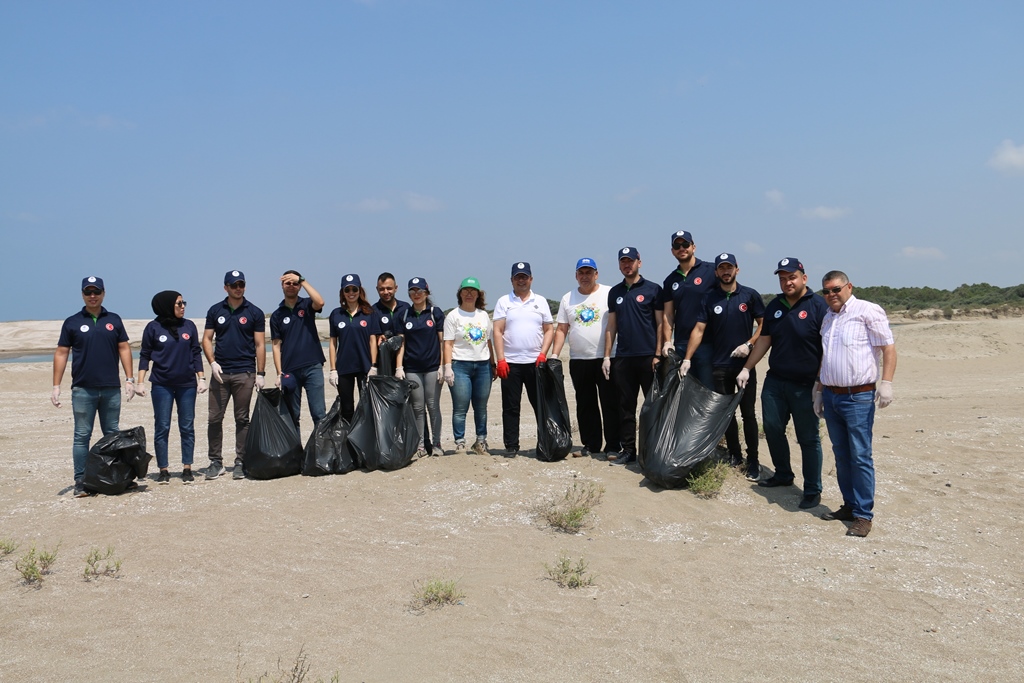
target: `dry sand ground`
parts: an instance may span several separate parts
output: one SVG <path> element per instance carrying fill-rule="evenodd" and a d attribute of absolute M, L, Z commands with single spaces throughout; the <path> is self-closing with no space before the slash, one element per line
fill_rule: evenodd
<path fill-rule="evenodd" d="M 59 411 L 49 405 L 50 364 L 0 364 L 0 537 L 19 541 L 20 551 L 0 561 L 0 681 L 232 681 L 291 666 L 301 648 L 312 657 L 312 676 L 351 681 L 481 680 L 492 681 L 706 680 L 839 681 L 1023 680 L 1022 641 L 1021 489 L 1024 319 L 911 323 L 896 328 L 899 357 L 895 404 L 878 414 L 875 435 L 878 488 L 875 529 L 867 539 L 845 538 L 843 525 L 797 509 L 798 489 L 762 489 L 733 474 L 717 500 L 649 488 L 640 473 L 577 457 L 556 463 L 464 455 L 419 461 L 403 471 L 269 481 L 218 481 L 156 486 L 122 496 L 75 499 L 70 495 L 72 418 L 69 399 Z M 589 531 L 573 536 L 546 529 L 531 512 L 537 502 L 580 480 L 597 482 L 608 490 Z M 433 577 L 454 577 L 465 592 L 463 604 L 417 615 L 408 609 L 417 582 Z M 13 562 L 34 543 L 48 549 L 60 542 L 58 562 L 40 590 L 23 586 Z M 562 551 L 588 560 L 597 585 L 581 590 L 559 589 L 544 573 Z M 0 326 L 0 350 L 52 344 L 54 323 L 11 323 Z M 110 544 L 124 563 L 120 578 L 86 582 L 80 577 L 88 550 Z M 147 397 L 123 406 L 122 426 L 153 425 Z M 834 508 L 840 502 L 826 437 L 825 503 Z M 491 443 L 500 442 L 500 398 L 496 386 L 489 405 Z M 200 409 L 196 463 L 205 465 L 205 411 Z"/>

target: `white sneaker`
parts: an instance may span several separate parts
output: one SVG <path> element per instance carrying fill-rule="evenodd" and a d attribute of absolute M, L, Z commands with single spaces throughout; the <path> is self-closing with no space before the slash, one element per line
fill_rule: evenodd
<path fill-rule="evenodd" d="M 459 440 L 455 442 L 455 453 L 466 453 L 466 444 L 465 440 Z"/>

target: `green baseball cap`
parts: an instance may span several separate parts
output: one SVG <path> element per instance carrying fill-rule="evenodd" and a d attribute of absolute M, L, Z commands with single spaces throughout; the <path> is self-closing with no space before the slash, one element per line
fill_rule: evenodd
<path fill-rule="evenodd" d="M 472 277 L 466 277 L 462 282 L 459 289 L 466 288 L 473 288 L 479 291 L 483 290 L 482 289 L 479 282 L 476 278 Z"/>

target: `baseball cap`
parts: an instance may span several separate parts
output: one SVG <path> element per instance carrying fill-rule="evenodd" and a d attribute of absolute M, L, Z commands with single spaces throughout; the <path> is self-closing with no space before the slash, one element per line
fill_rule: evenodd
<path fill-rule="evenodd" d="M 801 261 L 794 257 L 787 257 L 780 260 L 774 274 L 778 274 L 780 272 L 794 272 L 799 271 L 805 273 L 804 267 Z"/>
<path fill-rule="evenodd" d="M 82 279 L 82 291 L 84 291 L 88 288 L 96 288 L 101 291 L 105 291 L 104 283 L 101 277 L 90 276 Z"/>
<path fill-rule="evenodd" d="M 410 279 L 408 285 L 409 290 L 415 289 L 419 289 L 429 291 L 429 287 L 427 281 L 423 278 L 415 277 Z"/>
<path fill-rule="evenodd" d="M 468 288 L 472 288 L 480 291 L 481 287 L 479 282 L 476 278 L 472 277 L 466 277 L 461 283 L 459 289 Z"/>
<path fill-rule="evenodd" d="M 512 265 L 511 276 L 514 277 L 519 274 L 524 273 L 532 277 L 531 265 L 527 262 L 517 262 Z"/>
<path fill-rule="evenodd" d="M 578 259 L 576 266 L 576 270 L 587 267 L 597 270 L 597 264 L 593 259 L 586 257 Z"/>
<path fill-rule="evenodd" d="M 361 282 L 359 276 L 356 274 L 347 274 L 342 278 L 340 287 L 343 289 L 348 286 L 361 287 Z"/>
<path fill-rule="evenodd" d="M 694 241 L 689 231 L 677 231 L 672 234 L 670 241 L 671 244 L 674 244 L 677 239 L 682 239 L 692 244 Z"/>
<path fill-rule="evenodd" d="M 620 249 L 618 253 L 618 259 L 627 258 L 632 260 L 636 260 L 640 258 L 640 255 L 638 251 L 635 247 L 625 247 Z"/>
<path fill-rule="evenodd" d="M 725 263 L 729 263 L 733 265 L 738 267 L 736 256 L 733 254 L 724 252 L 715 257 L 715 267 L 717 268 L 720 264 Z"/>
<path fill-rule="evenodd" d="M 233 270 L 226 273 L 224 277 L 224 284 L 229 285 L 239 281 L 245 281 L 245 276 L 243 272 L 238 270 Z"/>

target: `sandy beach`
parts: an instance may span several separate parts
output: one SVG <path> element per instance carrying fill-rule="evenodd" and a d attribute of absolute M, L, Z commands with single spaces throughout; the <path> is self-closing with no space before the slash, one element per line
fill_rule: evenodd
<path fill-rule="evenodd" d="M 266 481 L 201 480 L 157 487 L 154 472 L 140 490 L 113 497 L 72 498 L 70 370 L 64 378 L 64 406 L 50 405 L 51 363 L 0 363 L 0 537 L 20 545 L 0 562 L 0 681 L 245 681 L 291 667 L 301 649 L 312 663 L 307 681 L 339 675 L 340 681 L 1018 681 L 1024 679 L 1024 570 L 1021 559 L 1024 428 L 1024 318 L 910 322 L 894 326 L 899 357 L 893 405 L 875 415 L 877 488 L 875 528 L 867 539 L 846 538 L 843 523 L 819 520 L 826 508 L 798 511 L 799 488 L 762 489 L 733 473 L 716 499 L 650 487 L 638 470 L 610 467 L 603 459 L 572 458 L 556 463 L 461 454 L 421 460 L 400 471 Z M 575 536 L 553 531 L 537 518 L 536 506 L 579 480 L 606 488 L 590 528 Z M 0 353 L 52 352 L 60 322 L 0 323 Z M 459 605 L 418 613 L 409 608 L 417 584 L 435 577 L 455 579 L 465 596 Z M 577 590 L 559 588 L 544 571 L 562 552 L 588 562 L 596 584 Z M 51 549 L 59 543 L 58 560 L 39 589 L 24 585 L 14 562 L 32 546 Z M 86 553 L 110 545 L 123 563 L 119 577 L 83 581 Z M 152 444 L 153 414 L 149 396 L 122 405 L 121 427 L 144 426 Z M 833 510 L 841 502 L 826 436 L 823 504 Z M 197 401 L 196 467 L 206 466 L 206 396 Z M 500 391 L 495 383 L 489 406 L 490 444 L 500 446 Z M 524 397 L 524 449 L 535 444 L 535 428 Z M 443 444 L 451 453 L 450 396 L 445 389 Z M 178 439 L 171 429 L 171 472 L 180 474 Z M 136 342 L 146 321 L 131 321 L 127 332 Z M 770 474 L 770 457 L 762 440 L 761 461 Z"/>

